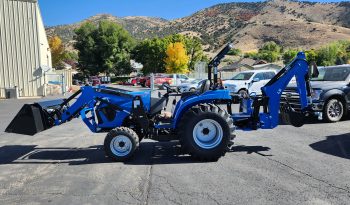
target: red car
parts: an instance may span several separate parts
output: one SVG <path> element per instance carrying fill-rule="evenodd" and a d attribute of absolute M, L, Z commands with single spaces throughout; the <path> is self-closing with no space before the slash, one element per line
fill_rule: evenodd
<path fill-rule="evenodd" d="M 165 74 L 155 74 L 154 79 L 154 84 L 162 89 L 165 89 L 164 84 L 171 85 L 173 84 L 173 79 L 171 75 Z M 150 78 L 148 78 L 145 85 L 148 87 L 150 87 Z"/>
<path fill-rule="evenodd" d="M 138 82 L 138 84 L 142 86 L 142 87 L 146 87 L 146 81 L 151 77 L 147 76 L 143 76 L 145 77 L 139 77 Z"/>
<path fill-rule="evenodd" d="M 147 80 L 149 77 L 147 76 L 137 76 L 139 77 L 135 77 L 130 80 L 130 83 L 135 86 L 137 85 L 141 85 L 143 87 L 147 86 L 145 85 Z"/>
<path fill-rule="evenodd" d="M 134 77 L 136 78 L 132 78 L 130 81 L 130 83 L 134 86 L 138 85 L 138 77 Z"/>

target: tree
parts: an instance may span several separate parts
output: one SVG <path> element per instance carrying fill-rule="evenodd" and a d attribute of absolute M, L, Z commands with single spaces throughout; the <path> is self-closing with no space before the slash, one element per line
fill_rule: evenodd
<path fill-rule="evenodd" d="M 271 62 L 275 62 L 280 59 L 281 52 L 281 48 L 279 45 L 272 41 L 268 42 L 266 42 L 259 50 L 258 54 L 258 58 L 261 59 L 265 60 L 271 63 Z"/>
<path fill-rule="evenodd" d="M 296 56 L 298 52 L 299 51 L 291 49 L 286 51 L 283 54 L 282 59 L 283 57 L 283 62 L 285 65 L 290 63 Z"/>
<path fill-rule="evenodd" d="M 188 64 L 188 68 L 191 70 L 194 70 L 195 64 L 200 61 L 205 61 L 206 57 L 203 52 L 202 44 L 200 40 L 196 37 L 192 37 L 194 38 L 186 38 L 185 44 L 187 53 L 189 58 Z"/>
<path fill-rule="evenodd" d="M 259 59 L 258 58 L 258 53 L 256 52 L 248 52 L 244 54 L 244 58 L 251 58 L 255 60 Z"/>
<path fill-rule="evenodd" d="M 258 50 L 261 52 L 273 52 L 280 53 L 281 51 L 281 47 L 273 41 L 269 41 L 269 42 L 264 43 L 262 47 Z"/>
<path fill-rule="evenodd" d="M 188 63 L 188 68 L 191 70 L 193 70 L 196 63 L 205 59 L 203 51 L 202 44 L 199 38 L 195 37 L 189 37 L 184 35 L 178 34 L 172 34 L 174 35 L 170 35 L 164 38 L 165 43 L 167 46 L 171 43 L 173 43 L 180 42 L 184 44 L 189 58 Z"/>
<path fill-rule="evenodd" d="M 306 59 L 308 62 L 317 62 L 317 57 L 318 59 L 317 52 L 316 54 L 315 50 L 311 49 L 313 50 L 309 50 L 305 51 Z"/>
<path fill-rule="evenodd" d="M 58 36 L 54 36 L 49 39 L 49 46 L 51 51 L 52 59 L 52 66 L 56 68 L 61 67 L 64 59 L 64 52 L 65 50 L 63 44 L 62 46 L 62 41 Z"/>
<path fill-rule="evenodd" d="M 130 52 L 134 45 L 134 41 L 130 34 L 118 24 L 108 21 L 101 21 L 97 27 L 91 23 L 86 23 L 76 30 L 75 31 L 76 34 L 75 39 L 76 40 L 75 47 L 79 52 L 79 68 L 84 72 L 86 72 L 91 75 L 96 75 L 105 72 L 108 74 L 113 73 L 117 75 L 128 74 L 132 71 L 130 64 Z"/>
<path fill-rule="evenodd" d="M 166 69 L 167 73 L 184 73 L 188 72 L 188 64 L 189 58 L 186 53 L 186 50 L 183 43 L 179 42 L 175 42 L 177 43 L 170 43 L 168 47 L 166 52 L 167 58 L 165 59 L 166 65 Z"/>
<path fill-rule="evenodd" d="M 166 53 L 167 45 L 163 39 L 155 38 L 151 39 L 147 39 L 141 42 L 136 46 L 132 52 L 132 58 L 136 61 L 142 64 L 143 64 L 143 74 L 156 73 L 161 73 L 165 72 L 165 64 L 164 60 L 166 57 Z"/>
<path fill-rule="evenodd" d="M 207 60 L 203 52 L 202 45 L 201 41 L 195 37 L 188 37 L 183 35 L 177 34 L 173 34 L 163 38 L 159 38 L 147 39 L 139 43 L 135 48 L 132 53 L 132 58 L 138 62 L 143 64 L 143 73 L 146 74 L 153 72 L 154 73 L 161 73 L 166 71 L 164 59 L 166 58 L 166 51 L 170 43 L 175 43 L 180 42 L 184 45 L 187 54 L 189 58 L 188 61 L 188 65 L 187 65 L 190 70 L 193 70 L 195 65 L 199 61 L 203 61 Z"/>
<path fill-rule="evenodd" d="M 78 54 L 79 58 L 78 63 L 79 69 L 85 74 L 90 74 L 94 75 L 94 74 L 98 73 L 98 69 L 96 66 L 95 53 L 95 44 L 94 33 L 97 29 L 95 25 L 89 22 L 82 24 L 79 28 L 75 30 L 75 34 L 74 38 L 76 42 L 74 45 L 75 49 L 79 50 Z"/>
<path fill-rule="evenodd" d="M 321 47 L 317 52 L 318 59 L 317 57 L 317 65 L 326 66 L 335 65 L 336 63 L 337 57 L 340 50 L 339 49 L 338 45 L 334 44 L 331 44 L 327 46 Z"/>
<path fill-rule="evenodd" d="M 237 48 L 234 48 L 230 50 L 227 54 L 228 55 L 237 56 L 241 56 L 242 52 L 241 50 Z"/>

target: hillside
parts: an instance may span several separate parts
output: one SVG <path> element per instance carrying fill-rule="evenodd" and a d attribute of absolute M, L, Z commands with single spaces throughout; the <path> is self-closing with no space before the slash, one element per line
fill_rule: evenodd
<path fill-rule="evenodd" d="M 197 12 L 190 16 L 170 21 L 158 18 L 144 17 L 128 17 L 120 18 L 109 15 L 96 15 L 76 24 L 51 27 L 47 28 L 48 35 L 58 35 L 63 38 L 66 43 L 71 42 L 74 34 L 73 30 L 79 26 L 82 22 L 91 21 L 96 23 L 104 19 L 111 20 L 120 24 L 130 32 L 136 39 L 142 39 L 157 36 L 163 36 L 175 33 L 180 33 L 200 37 L 205 45 L 208 51 L 214 50 L 221 46 L 226 42 L 233 41 L 237 47 L 245 51 L 255 50 L 261 46 L 264 42 L 272 40 L 286 47 L 297 48 L 314 48 L 336 40 L 345 39 L 350 39 L 350 2 L 334 3 L 318 3 L 302 2 L 282 0 L 271 0 L 271 1 L 252 3 L 234 3 L 220 4 Z"/>

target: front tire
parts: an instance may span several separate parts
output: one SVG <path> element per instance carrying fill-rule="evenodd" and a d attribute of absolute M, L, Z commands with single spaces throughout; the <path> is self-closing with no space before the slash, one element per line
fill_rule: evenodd
<path fill-rule="evenodd" d="M 215 105 L 210 105 L 204 104 L 192 108 L 185 114 L 181 120 L 178 133 L 180 138 L 181 145 L 184 151 L 193 157 L 202 161 L 216 161 L 228 151 L 233 146 L 234 132 L 235 128 L 233 124 L 233 120 L 230 117 L 227 112 Z"/>
<path fill-rule="evenodd" d="M 135 151 L 139 146 L 139 139 L 136 133 L 136 132 L 129 128 L 125 127 L 119 127 L 110 131 L 107 135 L 104 142 L 104 147 L 106 155 L 110 158 L 115 161 L 122 162 L 129 160 L 133 155 Z"/>
<path fill-rule="evenodd" d="M 344 106 L 342 102 L 340 100 L 336 99 L 330 99 L 326 104 L 323 115 L 324 115 L 324 120 L 327 122 L 337 122 L 341 120 L 344 115 Z"/>
<path fill-rule="evenodd" d="M 244 89 L 242 89 L 237 93 L 244 98 L 246 98 L 250 95 L 248 95 L 248 91 Z"/>

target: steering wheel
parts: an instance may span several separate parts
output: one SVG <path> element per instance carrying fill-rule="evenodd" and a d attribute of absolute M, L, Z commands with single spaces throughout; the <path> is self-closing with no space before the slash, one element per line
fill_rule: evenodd
<path fill-rule="evenodd" d="M 168 93 L 170 89 L 171 91 L 171 88 L 169 84 L 168 83 L 164 83 L 161 85 L 167 89 L 167 91 Z"/>
<path fill-rule="evenodd" d="M 165 87 L 167 91 L 167 95 L 168 94 L 175 92 L 178 92 L 176 90 L 171 88 L 169 84 L 165 83 L 164 82 L 163 87 Z"/>

